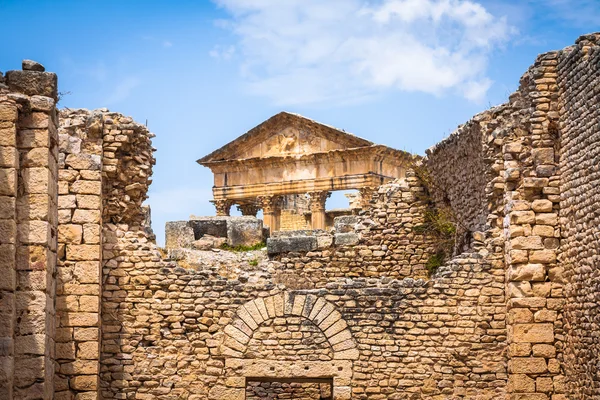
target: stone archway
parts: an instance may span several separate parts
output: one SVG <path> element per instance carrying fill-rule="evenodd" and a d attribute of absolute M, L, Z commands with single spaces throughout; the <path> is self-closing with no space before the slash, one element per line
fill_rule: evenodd
<path fill-rule="evenodd" d="M 213 387 L 209 395 L 210 399 L 244 400 L 245 396 L 246 378 L 294 378 L 301 379 L 332 378 L 334 386 L 333 397 L 336 400 L 350 399 L 350 385 L 354 360 L 358 360 L 359 352 L 347 324 L 332 303 L 317 295 L 284 292 L 279 294 L 250 301 L 239 307 L 232 321 L 224 330 L 224 339 L 220 348 L 221 355 L 225 357 L 225 384 Z M 333 359 L 329 361 L 290 361 L 255 359 L 245 359 L 244 355 L 254 332 L 266 321 L 274 318 L 293 316 L 305 318 L 310 321 L 322 331 L 333 351 Z"/>

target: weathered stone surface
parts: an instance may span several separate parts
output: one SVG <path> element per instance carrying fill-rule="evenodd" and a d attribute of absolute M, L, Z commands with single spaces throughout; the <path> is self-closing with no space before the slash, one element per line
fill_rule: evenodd
<path fill-rule="evenodd" d="M 302 252 L 306 252 L 316 250 L 318 246 L 316 236 L 296 236 L 294 237 L 272 237 L 267 240 L 267 250 L 269 254 L 274 254 L 297 251 Z"/>

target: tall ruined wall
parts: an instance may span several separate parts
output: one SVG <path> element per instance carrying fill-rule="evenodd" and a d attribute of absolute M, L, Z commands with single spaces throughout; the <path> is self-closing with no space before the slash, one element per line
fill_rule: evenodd
<path fill-rule="evenodd" d="M 460 127 L 448 138 L 427 151 L 427 156 L 424 161 L 421 174 L 426 182 L 429 194 L 432 200 L 436 206 L 448 211 L 448 217 L 457 222 L 457 241 L 461 252 L 470 242 L 472 233 L 485 231 L 489 199 L 486 192 L 486 188 L 491 179 L 493 174 L 485 160 L 495 160 L 493 149 L 484 137 L 485 132 L 486 120 L 490 112 L 482 114 Z"/>
<path fill-rule="evenodd" d="M 55 107 L 57 96 L 57 76 L 52 73 L 46 73 L 42 65 L 28 61 L 23 61 L 23 71 L 8 71 L 4 79 L 0 73 L 0 397 L 17 399 L 34 398 L 51 398 L 54 392 L 55 286 L 55 275 L 57 240 L 56 224 L 57 218 L 57 117 Z"/>
<path fill-rule="evenodd" d="M 560 88 L 560 132 L 561 136 L 560 167 L 562 173 L 560 183 L 560 213 L 562 229 L 562 238 L 560 263 L 564 269 L 564 278 L 567 282 L 565 292 L 567 300 L 566 311 L 566 334 L 565 367 L 569 382 L 570 399 L 594 399 L 600 397 L 600 342 L 597 335 L 600 330 L 600 229 L 600 111 L 600 34 L 581 37 L 574 47 L 563 52 L 559 58 L 558 67 L 558 81 Z"/>

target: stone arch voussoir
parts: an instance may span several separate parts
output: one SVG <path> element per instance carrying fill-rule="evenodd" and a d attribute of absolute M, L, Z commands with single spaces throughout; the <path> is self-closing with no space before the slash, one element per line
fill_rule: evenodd
<path fill-rule="evenodd" d="M 356 360 L 360 355 L 350 330 L 341 314 L 332 303 L 319 296 L 311 294 L 299 294 L 292 292 L 283 292 L 272 296 L 260 298 L 250 301 L 239 307 L 231 323 L 224 328 L 225 335 L 221 348 L 221 355 L 236 358 L 242 358 L 252 337 L 255 330 L 264 322 L 270 319 L 278 317 L 296 316 L 308 319 L 321 330 L 327 339 L 333 351 L 333 360 Z"/>

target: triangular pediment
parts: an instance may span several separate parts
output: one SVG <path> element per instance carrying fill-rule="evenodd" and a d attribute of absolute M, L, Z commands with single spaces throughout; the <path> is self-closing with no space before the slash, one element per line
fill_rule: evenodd
<path fill-rule="evenodd" d="M 340 130 L 293 113 L 282 112 L 267 120 L 231 142 L 199 160 L 201 164 L 220 161 L 245 159 L 261 157 L 272 157 L 297 154 L 301 155 L 335 150 L 371 146 L 371 142 Z"/>

